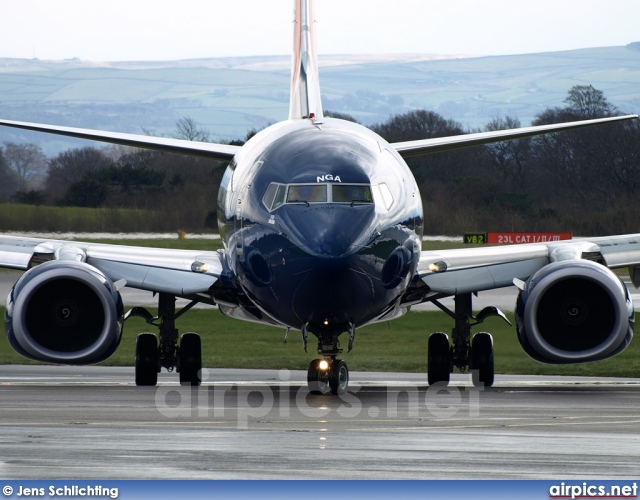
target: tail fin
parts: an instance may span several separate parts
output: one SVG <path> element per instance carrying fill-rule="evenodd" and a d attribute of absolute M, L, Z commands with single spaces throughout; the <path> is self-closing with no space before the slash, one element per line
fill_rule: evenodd
<path fill-rule="evenodd" d="M 313 0 L 294 0 L 294 39 L 289 119 L 307 118 L 311 117 L 322 118 L 323 114 L 320 91 L 315 43 L 315 32 L 313 12 Z"/>

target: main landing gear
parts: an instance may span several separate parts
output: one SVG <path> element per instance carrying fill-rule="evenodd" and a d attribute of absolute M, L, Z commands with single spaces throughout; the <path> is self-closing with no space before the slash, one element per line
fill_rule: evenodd
<path fill-rule="evenodd" d="M 323 394 L 329 390 L 334 395 L 342 395 L 347 391 L 349 382 L 349 371 L 345 361 L 337 359 L 337 356 L 344 351 L 339 348 L 338 335 L 318 335 L 318 354 L 323 355 L 323 359 L 316 359 L 310 362 L 307 374 L 307 379 L 309 391 L 313 394 Z M 349 351 L 352 349 L 355 336 L 355 327 L 352 323 L 349 328 Z M 303 328 L 303 343 L 306 351 L 307 335 L 306 324 Z"/>
<path fill-rule="evenodd" d="M 471 371 L 473 385 L 489 387 L 494 384 L 494 357 L 492 336 L 488 333 L 482 332 L 471 336 L 471 327 L 481 323 L 490 316 L 498 316 L 510 323 L 501 311 L 494 307 L 488 307 L 484 309 L 476 316 L 472 316 L 472 298 L 470 294 L 455 295 L 455 312 L 451 311 L 436 300 L 434 302 L 437 306 L 452 317 L 455 321 L 455 326 L 452 331 L 452 342 L 450 346 L 449 337 L 444 333 L 439 332 L 431 335 L 428 344 L 428 381 L 430 385 L 439 384 L 448 384 L 450 380 L 450 374 L 456 366 L 461 372 Z"/>
<path fill-rule="evenodd" d="M 138 335 L 136 343 L 135 372 L 135 381 L 137 386 L 155 386 L 157 382 L 157 376 L 163 366 L 171 373 L 175 368 L 179 374 L 180 384 L 185 385 L 198 386 L 201 382 L 202 357 L 200 336 L 195 333 L 183 333 L 178 347 L 178 331 L 175 327 L 175 320 L 194 306 L 196 302 L 192 302 L 176 313 L 175 302 L 175 296 L 161 292 L 159 296 L 158 317 L 154 318 L 147 310 L 141 307 L 136 307 L 129 311 L 125 317 L 138 316 L 143 318 L 149 324 L 156 326 L 159 330 L 160 341 L 159 346 L 155 333 L 142 333 Z"/>

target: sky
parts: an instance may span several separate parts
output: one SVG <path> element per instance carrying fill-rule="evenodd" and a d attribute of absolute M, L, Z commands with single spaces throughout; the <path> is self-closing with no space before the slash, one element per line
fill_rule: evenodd
<path fill-rule="evenodd" d="M 94 61 L 165 60 L 254 55 L 290 55 L 293 0 L 0 0 L 0 57 L 52 59 L 58 60 L 76 57 Z M 442 0 L 316 0 L 317 42 L 319 54 L 388 54 L 399 53 L 493 55 L 544 52 L 603 46 L 623 45 L 640 40 L 640 0 Z"/>

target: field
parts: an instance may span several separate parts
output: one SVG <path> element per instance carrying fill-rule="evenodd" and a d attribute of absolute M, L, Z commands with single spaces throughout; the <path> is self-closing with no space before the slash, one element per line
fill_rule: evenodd
<path fill-rule="evenodd" d="M 310 360 L 315 358 L 314 345 L 310 338 L 309 353 L 303 352 L 300 332 L 290 331 L 288 344 L 283 345 L 285 330 L 230 319 L 212 308 L 191 310 L 177 321 L 179 332 L 195 331 L 203 336 L 203 366 L 208 367 L 294 369 L 306 369 Z M 430 333 L 438 331 L 451 332 L 452 321 L 441 312 L 411 312 L 400 319 L 387 323 L 373 325 L 357 330 L 354 351 L 342 355 L 352 370 L 374 371 L 426 372 L 427 340 Z M 636 377 L 640 376 L 640 344 L 636 341 L 622 354 L 612 359 L 600 362 L 566 366 L 545 365 L 531 360 L 521 349 L 514 329 L 498 319 L 491 319 L 473 331 L 490 331 L 494 336 L 496 373 Z M 151 330 L 140 318 L 132 318 L 126 322 L 121 346 L 115 354 L 103 364 L 121 366 L 133 364 L 136 334 Z M 102 243 L 112 242 L 129 245 L 210 250 L 221 247 L 220 240 L 191 239 L 181 240 L 176 239 L 96 240 Z M 20 364 L 28 362 L 11 349 L 3 335 L 0 344 L 0 364 Z M 457 247 L 460 243 L 442 242 L 425 242 L 425 247 L 432 249 Z"/>
<path fill-rule="evenodd" d="M 283 62 L 286 58 L 266 57 L 199 60 L 197 68 L 187 61 L 139 63 L 134 67 L 110 63 L 97 67 L 92 62 L 69 61 L 41 61 L 4 59 L 0 61 L 0 114 L 3 118 L 136 133 L 142 133 L 142 127 L 166 134 L 172 132 L 179 116 L 189 116 L 211 131 L 213 138 L 230 140 L 244 137 L 247 130 L 286 118 L 289 98 L 289 65 Z M 561 106 L 568 90 L 575 85 L 591 85 L 603 91 L 612 104 L 629 113 L 638 112 L 640 105 L 638 90 L 638 51 L 628 47 L 606 47 L 562 52 L 459 59 L 431 60 L 382 57 L 372 61 L 350 61 L 349 56 L 320 57 L 320 75 L 325 109 L 351 114 L 365 125 L 384 122 L 391 116 L 416 109 L 428 109 L 458 121 L 466 128 L 482 127 L 493 118 L 506 115 L 518 117 L 524 127 L 545 107 Z M 1 130 L 0 143 L 24 138 L 42 145 L 50 156 L 79 143 L 69 139 L 44 139 L 40 136 Z"/>
<path fill-rule="evenodd" d="M 161 216 L 151 211 L 127 209 L 105 208 L 95 208 L 40 206 L 22 204 L 0 203 L 0 226 L 3 232 L 16 231 L 40 231 L 61 232 L 72 231 L 76 232 L 87 231 L 116 231 L 133 232 L 148 231 L 161 223 Z"/>

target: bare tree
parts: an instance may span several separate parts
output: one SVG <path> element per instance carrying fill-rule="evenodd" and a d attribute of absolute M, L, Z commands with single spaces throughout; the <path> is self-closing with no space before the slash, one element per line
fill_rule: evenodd
<path fill-rule="evenodd" d="M 142 127 L 143 133 L 148 136 L 157 137 L 171 137 L 177 139 L 199 142 L 211 142 L 209 129 L 201 127 L 191 117 L 181 117 L 177 120 L 175 130 L 168 135 L 157 132 L 153 129 Z"/>
<path fill-rule="evenodd" d="M 33 188 L 43 181 L 47 166 L 47 159 L 40 147 L 34 144 L 21 144 L 6 142 L 4 152 L 5 160 L 9 167 L 17 174 L 19 181 L 19 189 L 24 192 L 29 188 Z"/>
<path fill-rule="evenodd" d="M 10 169 L 5 160 L 2 147 L 0 150 L 0 200 L 5 200 L 18 189 L 18 182 L 16 174 Z"/>
<path fill-rule="evenodd" d="M 113 163 L 117 163 L 121 157 L 131 154 L 141 150 L 141 149 L 128 146 L 119 145 L 115 144 L 108 144 L 101 147 L 100 150 L 103 154 L 106 157 Z"/>
<path fill-rule="evenodd" d="M 102 151 L 91 147 L 86 147 L 64 151 L 49 161 L 49 173 L 46 184 L 47 195 L 54 199 L 62 197 L 69 187 L 69 186 L 82 180 L 86 173 L 106 168 L 112 165 L 111 159 L 105 155 Z"/>
<path fill-rule="evenodd" d="M 210 134 L 207 129 L 199 126 L 197 124 L 191 117 L 181 117 L 176 124 L 176 131 L 173 137 L 180 139 L 199 142 L 209 142 L 210 138 Z"/>
<path fill-rule="evenodd" d="M 613 104 L 609 103 L 604 95 L 603 91 L 596 89 L 592 85 L 586 86 L 576 85 L 569 90 L 568 95 L 564 102 L 568 105 L 567 108 L 582 117 L 586 119 L 614 116 L 618 113 L 618 109 Z"/>
<path fill-rule="evenodd" d="M 528 161 L 531 155 L 531 138 L 513 140 L 497 142 L 486 146 L 487 150 L 492 154 L 493 164 L 499 172 L 503 181 L 511 180 L 513 186 L 521 186 L 525 184 L 527 175 Z M 506 116 L 503 118 L 495 118 L 488 123 L 484 128 L 485 131 L 492 131 L 513 129 L 522 127 L 520 121 L 514 117 Z"/>

